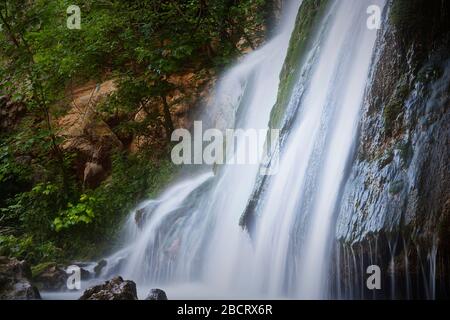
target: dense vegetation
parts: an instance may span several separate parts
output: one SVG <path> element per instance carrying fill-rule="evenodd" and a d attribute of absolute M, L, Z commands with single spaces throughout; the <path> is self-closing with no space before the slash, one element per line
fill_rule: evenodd
<path fill-rule="evenodd" d="M 259 0 L 77 0 L 81 15 L 81 29 L 68 28 L 67 21 L 74 17 L 67 9 L 73 2 L 66 0 L 7 0 L 0 3 L 0 75 L 1 117 L 7 117 L 6 106 L 16 106 L 13 121 L 0 128 L 0 254 L 25 258 L 33 263 L 90 257 L 110 240 L 124 215 L 142 198 L 154 193 L 174 174 L 174 168 L 168 158 L 169 142 L 167 138 L 175 127 L 167 97 L 174 90 L 182 90 L 169 81 L 171 75 L 180 74 L 188 70 L 201 76 L 203 70 L 220 70 L 245 50 L 256 47 L 263 35 L 271 1 Z M 113 78 L 117 86 L 116 90 L 98 105 L 97 116 L 109 126 L 126 147 L 134 136 L 149 137 L 148 143 L 132 154 L 127 148 L 116 148 L 112 151 L 108 177 L 95 187 L 86 187 L 77 173 L 78 153 L 63 148 L 64 137 L 59 134 L 55 119 L 68 112 L 71 104 L 71 91 L 88 82 L 100 83 Z M 134 117 L 144 109 L 146 116 L 144 121 L 137 123 Z"/>

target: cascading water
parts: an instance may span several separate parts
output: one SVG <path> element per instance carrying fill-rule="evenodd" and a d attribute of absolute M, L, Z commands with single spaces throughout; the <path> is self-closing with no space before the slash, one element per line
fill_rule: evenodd
<path fill-rule="evenodd" d="M 157 199 L 145 202 L 131 215 L 126 228 L 126 246 L 110 257 L 103 275 L 119 274 L 138 283 L 138 287 L 163 286 L 172 298 L 246 298 L 328 298 L 327 277 L 330 255 L 330 238 L 334 229 L 334 216 L 355 138 L 377 32 L 366 27 L 368 5 L 384 6 L 384 0 L 340 0 L 330 2 L 312 36 L 300 77 L 293 89 L 288 110 L 295 110 L 288 116 L 293 124 L 285 135 L 279 154 L 279 172 L 264 181 L 264 191 L 260 195 L 259 204 L 254 211 L 254 231 L 251 235 L 238 224 L 254 191 L 260 165 L 224 165 L 216 177 L 208 171 L 189 177 L 172 186 Z M 210 112 L 224 112 L 219 107 L 232 105 L 233 115 L 225 122 L 238 128 L 266 129 L 269 125 L 271 111 L 276 102 L 281 72 L 300 3 L 294 0 L 287 10 L 279 35 L 260 49 L 250 54 L 224 76 L 217 89 L 215 106 Z M 236 152 L 247 145 L 242 139 L 237 142 Z"/>

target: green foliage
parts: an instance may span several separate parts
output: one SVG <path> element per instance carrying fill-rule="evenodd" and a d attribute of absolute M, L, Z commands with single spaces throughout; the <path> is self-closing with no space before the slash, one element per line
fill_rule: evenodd
<path fill-rule="evenodd" d="M 0 254 L 7 256 L 14 256 L 20 258 L 25 258 L 31 250 L 30 249 L 33 243 L 32 237 L 26 237 L 19 239 L 13 236 L 0 236 Z"/>
<path fill-rule="evenodd" d="M 22 190 L 27 186 L 30 173 L 29 167 L 24 163 L 19 163 L 14 156 L 13 150 L 10 145 L 6 144 L 0 144 L 0 209 L 4 206 L 9 198 Z"/>
<path fill-rule="evenodd" d="M 115 237 L 120 223 L 133 207 L 144 198 L 156 195 L 160 190 L 173 176 L 175 172 L 175 167 L 169 160 L 151 161 L 142 155 L 132 155 L 120 154 L 114 157 L 111 177 L 94 190 L 88 190 L 80 196 L 78 202 L 74 204 L 70 204 L 55 217 L 52 224 L 56 233 L 55 237 L 63 250 L 75 258 L 91 258 L 99 253 L 99 246 L 112 245 L 111 239 Z"/>
<path fill-rule="evenodd" d="M 58 232 L 64 229 L 68 229 L 81 223 L 88 224 L 92 222 L 95 218 L 94 209 L 93 209 L 97 200 L 94 197 L 83 194 L 80 198 L 78 203 L 75 205 L 69 202 L 68 204 L 68 208 L 60 213 L 58 217 L 54 219 L 53 223 L 54 229 Z"/>
<path fill-rule="evenodd" d="M 43 262 L 31 267 L 32 274 L 32 278 L 34 278 L 39 275 L 43 273 L 49 267 L 55 265 L 55 263 L 53 262 Z"/>
<path fill-rule="evenodd" d="M 60 259 L 62 258 L 62 253 L 60 249 L 56 248 L 52 242 L 48 241 L 42 242 L 35 242 L 32 236 L 27 235 L 20 237 L 16 237 L 11 235 L 7 236 L 0 236 L 0 255 L 6 256 L 15 257 L 19 259 L 24 259 L 32 263 L 36 263 L 40 261 L 50 261 Z"/>
<path fill-rule="evenodd" d="M 61 188 L 51 183 L 38 183 L 29 191 L 18 194 L 8 207 L 1 209 L 3 214 L 9 217 L 15 217 L 16 225 L 21 231 L 21 236 L 10 235 L 0 236 L 0 254 L 8 255 L 30 260 L 34 262 L 57 261 L 62 258 L 81 257 L 89 258 L 98 253 L 99 245 L 111 244 L 111 237 L 115 236 L 119 224 L 127 213 L 143 198 L 156 195 L 160 190 L 173 176 L 175 172 L 175 167 L 169 160 L 151 161 L 142 155 L 132 155 L 120 154 L 115 157 L 111 177 L 95 190 L 88 190 L 77 197 L 74 202 L 68 202 L 64 207 L 64 202 L 60 202 L 60 197 Z M 65 251 L 65 257 L 59 254 L 61 250 Z"/>
<path fill-rule="evenodd" d="M 39 183 L 33 187 L 31 191 L 20 193 L 10 200 L 10 205 L 2 209 L 1 212 L 9 218 L 14 217 L 17 223 L 23 231 L 34 235 L 37 240 L 43 240 L 48 238 L 51 233 L 51 224 L 55 216 L 62 204 L 60 193 L 62 188 L 49 182 L 46 183 Z"/>
<path fill-rule="evenodd" d="M 102 214 L 97 215 L 95 221 L 95 227 L 104 230 L 104 234 L 110 234 L 127 213 L 142 199 L 147 197 L 154 196 L 160 191 L 161 187 L 167 184 L 173 176 L 176 171 L 176 167 L 169 159 L 161 160 L 157 162 L 149 161 L 147 157 L 140 155 L 132 155 L 120 154 L 115 157 L 113 161 L 113 169 L 111 179 L 107 180 L 98 188 L 92 192 L 92 196 L 96 199 L 95 205 L 93 207 L 93 212 L 99 212 Z"/>

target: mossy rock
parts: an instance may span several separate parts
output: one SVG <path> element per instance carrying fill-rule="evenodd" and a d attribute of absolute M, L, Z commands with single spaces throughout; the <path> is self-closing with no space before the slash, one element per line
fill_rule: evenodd
<path fill-rule="evenodd" d="M 389 189 L 389 194 L 394 195 L 398 195 L 402 190 L 404 186 L 404 181 L 402 180 L 398 180 L 390 184 Z"/>
<path fill-rule="evenodd" d="M 391 163 L 394 159 L 394 154 L 393 150 L 389 150 L 383 154 L 379 160 L 378 166 L 379 170 L 383 169 L 384 168 Z"/>
<path fill-rule="evenodd" d="M 408 98 L 410 94 L 410 88 L 406 79 L 406 76 L 403 76 L 398 82 L 397 86 L 395 90 L 388 103 L 384 109 L 383 113 L 385 128 L 385 132 L 386 136 L 391 136 L 396 126 L 396 122 L 402 120 L 398 118 L 403 112 L 405 103 Z"/>
<path fill-rule="evenodd" d="M 397 148 L 398 149 L 400 153 L 400 157 L 403 163 L 403 165 L 407 165 L 409 162 L 413 154 L 413 146 L 410 140 L 408 140 L 408 141 L 400 143 Z"/>
<path fill-rule="evenodd" d="M 50 267 L 58 265 L 54 262 L 44 262 L 31 267 L 32 277 L 33 278 L 37 277 Z"/>
<path fill-rule="evenodd" d="M 394 99 L 396 100 L 392 101 L 385 107 L 383 115 L 384 115 L 385 127 L 385 131 L 387 135 L 391 135 L 395 125 L 395 123 L 398 117 L 402 111 L 403 109 L 403 102 L 400 100 Z"/>
<path fill-rule="evenodd" d="M 309 45 L 316 26 L 326 9 L 329 0 L 304 0 L 300 8 L 296 21 L 295 27 L 292 33 L 289 47 L 283 68 L 280 75 L 280 85 L 278 93 L 277 101 L 271 112 L 269 127 L 273 128 L 280 128 L 285 110 L 289 102 L 293 89 L 298 78 L 304 62 L 303 59 Z"/>

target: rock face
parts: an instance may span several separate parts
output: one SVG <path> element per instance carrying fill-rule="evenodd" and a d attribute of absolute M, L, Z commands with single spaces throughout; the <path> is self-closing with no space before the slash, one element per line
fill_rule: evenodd
<path fill-rule="evenodd" d="M 16 259 L 10 259 L 6 257 L 0 257 L 0 300 L 25 300 L 40 299 L 41 297 L 37 288 L 31 284 L 30 280 L 31 276 L 31 270 L 25 261 L 19 261 Z"/>
<path fill-rule="evenodd" d="M 124 280 L 119 276 L 107 281 L 103 284 L 95 286 L 86 290 L 83 294 L 78 300 L 138 300 L 137 296 L 136 285 L 133 281 Z"/>
<path fill-rule="evenodd" d="M 61 268 L 55 264 L 50 264 L 45 268 L 37 274 L 34 275 L 33 280 L 40 289 L 52 291 L 55 290 L 61 290 L 66 288 L 68 275 L 63 268 Z"/>
<path fill-rule="evenodd" d="M 166 293 L 163 290 L 159 289 L 151 289 L 149 293 L 145 299 L 146 300 L 168 300 L 167 297 Z"/>
<path fill-rule="evenodd" d="M 377 49 L 363 114 L 359 144 L 356 156 L 343 196 L 337 223 L 335 256 L 336 296 L 343 298 L 372 298 L 374 293 L 363 290 L 366 268 L 372 264 L 380 265 L 383 277 L 382 290 L 374 294 L 379 298 L 436 298 L 448 296 L 450 245 L 450 82 L 450 3 L 438 1 L 410 0 L 389 1 L 383 28 L 379 34 Z"/>
<path fill-rule="evenodd" d="M 79 178 L 83 183 L 85 187 L 94 188 L 98 186 L 107 176 L 111 166 L 111 155 L 115 150 L 119 150 L 123 148 L 123 144 L 115 134 L 107 123 L 102 120 L 98 113 L 97 108 L 98 104 L 115 91 L 116 87 L 114 81 L 110 80 L 98 85 L 93 83 L 88 84 L 80 88 L 73 93 L 73 99 L 70 111 L 65 115 L 57 120 L 58 133 L 64 140 L 61 146 L 64 151 L 73 152 L 77 154 L 75 169 Z"/>
<path fill-rule="evenodd" d="M 102 165 L 94 162 L 88 162 L 85 164 L 83 181 L 86 186 L 95 187 L 97 187 L 100 183 L 102 181 L 107 177 L 106 173 Z"/>

